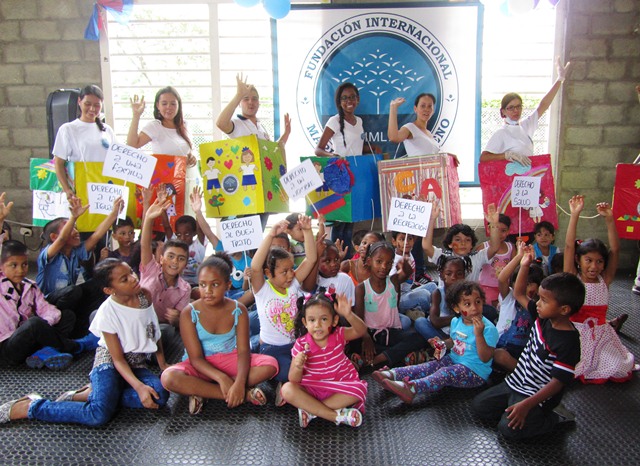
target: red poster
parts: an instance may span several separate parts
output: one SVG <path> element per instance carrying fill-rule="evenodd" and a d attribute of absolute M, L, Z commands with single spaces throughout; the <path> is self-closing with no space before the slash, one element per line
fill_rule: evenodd
<path fill-rule="evenodd" d="M 558 220 L 556 208 L 555 188 L 551 164 L 551 155 L 531 156 L 532 166 L 526 166 L 504 160 L 479 163 L 478 169 L 481 188 L 483 196 L 483 206 L 485 213 L 489 204 L 495 204 L 499 213 L 505 214 L 511 218 L 512 222 L 510 233 L 514 234 L 532 232 L 535 224 L 543 220 L 551 223 L 554 227 L 558 229 Z M 522 209 L 514 208 L 511 204 L 511 188 L 514 176 L 536 176 L 541 177 L 541 184 L 539 205 L 529 209 Z"/>
<path fill-rule="evenodd" d="M 175 223 L 178 218 L 184 214 L 185 201 L 188 197 L 185 192 L 186 186 L 186 165 L 187 157 L 181 156 L 174 156 L 153 154 L 158 160 L 152 177 L 151 178 L 150 189 L 154 190 L 152 202 L 156 200 L 155 189 L 162 184 L 167 193 L 167 197 L 172 200 L 171 206 L 166 210 L 172 227 L 175 232 Z M 161 218 L 158 218 L 154 224 L 154 231 L 164 231 L 162 224 Z M 138 201 L 138 218 L 142 217 L 142 200 L 137 193 Z"/>
<path fill-rule="evenodd" d="M 616 226 L 618 233 L 621 238 L 636 240 L 640 240 L 640 165 L 630 164 L 617 164 L 614 191 L 613 204 L 612 208 Z"/>

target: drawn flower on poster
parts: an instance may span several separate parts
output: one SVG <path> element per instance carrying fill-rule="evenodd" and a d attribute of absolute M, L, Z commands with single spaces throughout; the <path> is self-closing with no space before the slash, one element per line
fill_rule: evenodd
<path fill-rule="evenodd" d="M 271 171 L 273 168 L 273 164 L 272 160 L 268 157 L 265 157 L 264 160 L 265 165 L 268 171 Z"/>

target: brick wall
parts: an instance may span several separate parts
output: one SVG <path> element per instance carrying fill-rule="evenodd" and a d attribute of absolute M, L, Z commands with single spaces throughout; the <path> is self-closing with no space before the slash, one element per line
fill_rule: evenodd
<path fill-rule="evenodd" d="M 640 150 L 640 107 L 635 96 L 634 85 L 640 81 L 640 38 L 638 34 L 640 2 L 636 0 L 560 0 L 566 3 L 567 17 L 566 57 L 572 61 L 574 69 L 562 92 L 562 122 L 557 179 L 557 197 L 565 201 L 576 192 L 587 195 L 589 207 L 587 214 L 595 212 L 592 207 L 598 200 L 610 200 L 614 181 L 615 163 L 631 162 Z M 98 43 L 83 40 L 83 33 L 91 12 L 93 2 L 81 0 L 1 0 L 0 5 L 0 165 L 0 186 L 15 203 L 13 219 L 28 224 L 31 219 L 31 196 L 29 190 L 28 158 L 48 156 L 45 105 L 47 93 L 59 88 L 78 87 L 90 83 L 101 85 Z M 601 219 L 581 221 L 579 235 L 591 235 L 607 239 Z M 637 255 L 634 242 L 623 241 L 622 267 L 633 268 Z M 566 227 L 567 217 L 561 214 L 561 232 Z"/>
<path fill-rule="evenodd" d="M 92 83 L 101 85 L 100 59 L 98 43 L 84 40 L 83 34 L 92 10 L 93 2 L 82 0 L 1 0 L 0 8 L 0 191 L 6 191 L 9 199 L 15 202 L 11 219 L 30 224 L 32 204 L 29 188 L 29 159 L 33 157 L 49 157 L 45 107 L 47 95 L 52 91 L 60 88 L 79 87 Z"/>
<path fill-rule="evenodd" d="M 631 163 L 640 151 L 640 105 L 636 96 L 635 85 L 640 83 L 640 3 L 636 0 L 567 0 L 567 29 L 565 57 L 572 62 L 573 71 L 569 80 L 564 84 L 557 181 L 557 198 L 563 201 L 568 212 L 568 199 L 575 194 L 586 195 L 585 216 L 596 215 L 595 202 L 611 201 L 617 163 Z M 580 220 L 578 237 L 598 237 L 606 242 L 606 229 L 601 218 Z M 638 258 L 635 242 L 622 240 L 621 268 L 633 269 Z M 560 230 L 564 233 L 569 218 L 561 213 Z"/>

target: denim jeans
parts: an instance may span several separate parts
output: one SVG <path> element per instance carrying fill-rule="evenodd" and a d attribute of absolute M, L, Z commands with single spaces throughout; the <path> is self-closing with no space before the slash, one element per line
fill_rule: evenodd
<path fill-rule="evenodd" d="M 437 288 L 437 284 L 435 282 L 431 282 L 409 291 L 401 293 L 398 308 L 400 313 L 404 314 L 409 310 L 413 308 L 418 308 L 426 314 L 429 314 L 431 303 L 431 293 Z"/>
<path fill-rule="evenodd" d="M 93 426 L 103 425 L 113 417 L 119 406 L 130 408 L 144 408 L 136 391 L 126 383 L 120 374 L 112 364 L 103 364 L 91 370 L 90 377 L 92 390 L 86 403 L 73 401 L 57 402 L 43 399 L 32 402 L 28 411 L 28 418 L 50 422 L 65 423 L 75 423 Z M 162 387 L 159 377 L 145 368 L 133 369 L 134 375 L 143 383 L 153 388 L 160 397 L 156 402 L 160 407 L 166 406 L 170 393 Z"/>
<path fill-rule="evenodd" d="M 414 323 L 415 330 L 423 337 L 427 340 L 435 337 L 439 337 L 443 340 L 448 339 L 449 335 L 433 325 L 428 317 L 421 317 L 416 319 Z"/>
<path fill-rule="evenodd" d="M 288 376 L 291 363 L 292 360 L 291 351 L 293 347 L 293 343 L 281 346 L 272 345 L 261 343 L 260 346 L 260 353 L 274 357 L 277 361 L 279 366 L 279 371 L 273 379 L 279 382 L 284 382 L 288 381 Z"/>

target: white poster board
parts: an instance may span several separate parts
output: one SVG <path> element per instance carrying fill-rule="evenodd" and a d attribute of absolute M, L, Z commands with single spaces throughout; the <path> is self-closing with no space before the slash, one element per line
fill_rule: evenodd
<path fill-rule="evenodd" d="M 113 142 L 107 152 L 102 172 L 103 176 L 116 178 L 123 180 L 148 188 L 157 162 L 156 158 L 137 149 L 124 145 Z"/>
<path fill-rule="evenodd" d="M 87 188 L 89 200 L 89 213 L 94 214 L 100 214 L 109 215 L 113 209 L 113 203 L 120 196 L 124 201 L 124 206 L 121 210 L 118 216 L 119 219 L 126 219 L 127 206 L 129 194 L 129 188 L 126 186 L 117 185 L 109 183 L 87 183 Z"/>
<path fill-rule="evenodd" d="M 394 197 L 391 200 L 388 220 L 387 225 L 387 231 L 396 231 L 414 235 L 420 237 L 425 237 L 427 232 L 432 207 L 432 203 Z"/>
<path fill-rule="evenodd" d="M 513 207 L 529 208 L 536 207 L 540 204 L 539 199 L 540 195 L 541 177 L 533 176 L 515 176 L 513 179 L 511 193 L 511 202 Z"/>
<path fill-rule="evenodd" d="M 220 222 L 220 226 L 222 234 L 222 241 L 225 251 L 231 253 L 255 249 L 259 247 L 263 239 L 263 234 L 261 222 L 259 214 L 253 216 L 224 221 Z"/>
<path fill-rule="evenodd" d="M 38 219 L 48 221 L 52 220 L 59 217 L 69 217 L 70 214 L 68 201 L 64 192 L 55 192 L 43 190 L 33 190 L 33 203 L 32 216 L 34 220 Z"/>
<path fill-rule="evenodd" d="M 282 185 L 290 198 L 296 200 L 302 198 L 310 192 L 323 185 L 323 181 L 314 166 L 310 159 L 307 159 L 299 165 L 287 171 L 280 179 Z"/>

